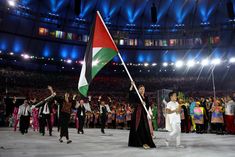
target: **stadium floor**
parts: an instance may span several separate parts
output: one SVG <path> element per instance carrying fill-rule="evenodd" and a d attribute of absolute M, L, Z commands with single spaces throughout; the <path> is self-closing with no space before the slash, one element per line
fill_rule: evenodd
<path fill-rule="evenodd" d="M 12 128 L 0 128 L 0 157 L 60 157 L 64 156 L 69 157 L 112 157 L 144 157 L 142 156 L 151 157 L 187 157 L 209 156 L 218 157 L 234 157 L 235 151 L 235 136 L 233 135 L 198 134 L 193 133 L 187 134 L 182 134 L 182 144 L 187 147 L 183 148 L 177 148 L 173 145 L 166 147 L 164 140 L 168 132 L 154 132 L 157 138 L 153 140 L 158 148 L 146 150 L 142 148 L 133 148 L 127 146 L 129 131 L 127 130 L 120 130 L 106 129 L 106 134 L 101 134 L 100 129 L 85 129 L 85 134 L 77 134 L 75 129 L 69 128 L 70 138 L 73 142 L 70 144 L 65 144 L 67 142 L 59 143 L 57 130 L 53 132 L 53 136 L 49 136 L 47 131 L 45 136 L 40 136 L 38 133 L 34 132 L 30 129 L 28 134 L 22 136 L 18 131 L 14 132 Z"/>

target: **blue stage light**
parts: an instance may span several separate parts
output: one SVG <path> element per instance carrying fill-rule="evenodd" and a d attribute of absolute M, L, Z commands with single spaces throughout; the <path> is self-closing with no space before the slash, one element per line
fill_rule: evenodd
<path fill-rule="evenodd" d="M 51 53 L 48 47 L 46 46 L 45 45 L 43 52 L 43 57 L 48 57 L 52 54 Z"/>
<path fill-rule="evenodd" d="M 72 59 L 78 59 L 79 53 L 78 49 L 75 47 L 72 49 L 72 51 L 70 55 Z"/>
<path fill-rule="evenodd" d="M 20 53 L 22 50 L 22 43 L 18 40 L 17 39 L 14 43 L 13 47 L 13 51 L 16 53 Z"/>
<path fill-rule="evenodd" d="M 1 42 L 0 40 L 0 49 L 5 51 L 7 48 L 7 42 L 2 40 Z"/>
<path fill-rule="evenodd" d="M 63 58 L 67 58 L 68 56 L 68 51 L 64 48 L 63 47 L 60 53 L 61 57 Z"/>
<path fill-rule="evenodd" d="M 140 63 L 144 62 L 144 56 L 141 54 L 139 54 L 137 58 L 137 62 L 141 62 Z"/>

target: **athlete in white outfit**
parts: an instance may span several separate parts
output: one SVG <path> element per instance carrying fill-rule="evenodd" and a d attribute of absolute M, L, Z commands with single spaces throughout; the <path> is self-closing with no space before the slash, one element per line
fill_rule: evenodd
<path fill-rule="evenodd" d="M 167 130 L 170 131 L 170 132 L 166 140 L 166 145 L 169 146 L 169 141 L 170 141 L 174 138 L 176 138 L 176 147 L 181 148 L 185 147 L 182 145 L 181 144 L 181 138 L 180 140 L 181 134 L 181 121 L 180 114 L 181 108 L 177 101 L 177 96 L 176 92 L 170 92 L 169 94 L 170 102 L 168 102 L 166 108 L 166 112 L 168 115 L 170 126 L 171 128 Z"/>

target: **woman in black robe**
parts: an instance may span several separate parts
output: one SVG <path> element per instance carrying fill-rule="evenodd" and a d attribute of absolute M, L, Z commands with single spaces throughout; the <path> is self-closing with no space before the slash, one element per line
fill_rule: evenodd
<path fill-rule="evenodd" d="M 132 116 L 130 128 L 129 139 L 128 146 L 135 147 L 142 147 L 145 149 L 151 148 L 155 148 L 156 147 L 152 139 L 152 138 L 149 127 L 148 121 L 147 114 L 137 94 L 133 89 L 134 82 L 132 82 L 132 84 L 130 88 L 129 97 L 130 104 L 131 104 L 134 110 Z M 149 107 L 149 102 L 148 98 L 145 94 L 145 87 L 142 85 L 140 85 L 138 89 L 141 96 L 146 105 L 147 111 Z"/>

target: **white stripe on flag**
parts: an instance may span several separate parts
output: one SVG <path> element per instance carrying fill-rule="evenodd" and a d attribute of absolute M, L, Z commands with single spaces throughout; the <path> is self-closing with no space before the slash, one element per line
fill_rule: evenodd
<path fill-rule="evenodd" d="M 92 54 L 92 58 L 103 48 L 101 47 L 95 47 L 94 49 L 93 47 Z"/>
<path fill-rule="evenodd" d="M 78 88 L 80 88 L 80 87 L 88 85 L 88 83 L 85 77 L 86 65 L 85 59 L 84 59 L 81 72 L 78 85 Z"/>

